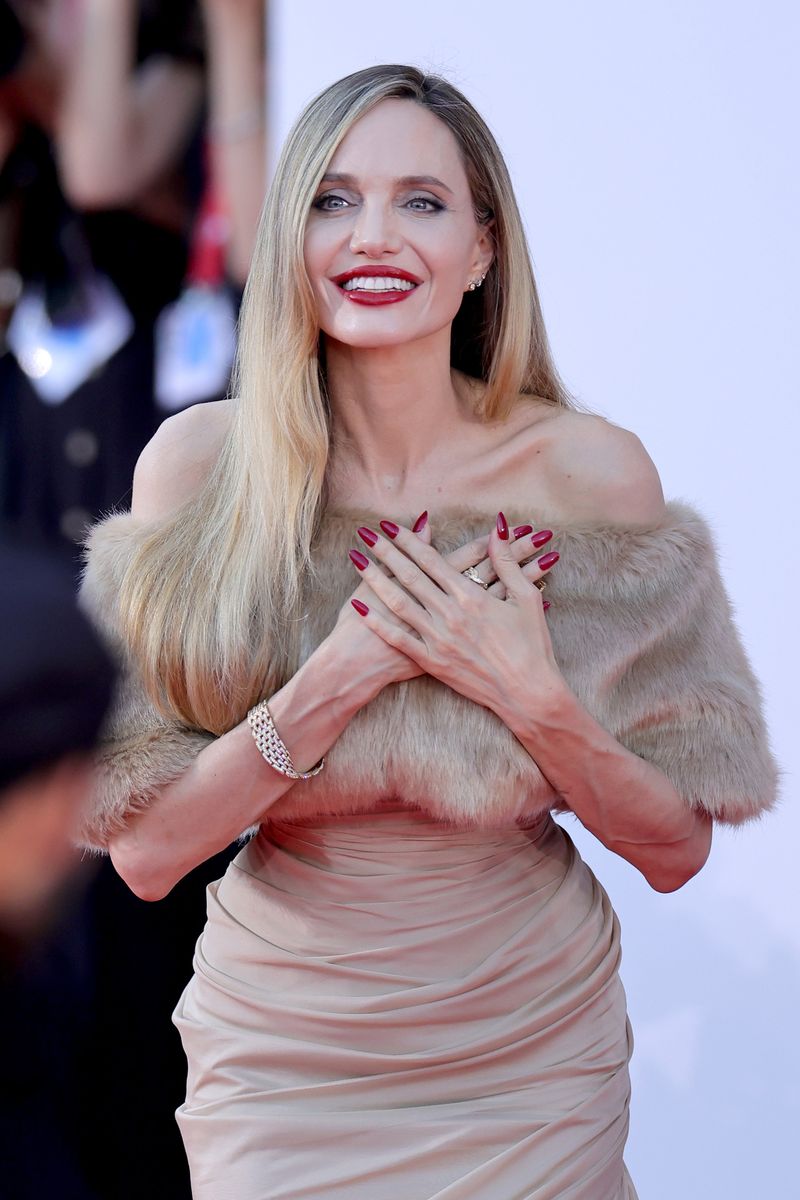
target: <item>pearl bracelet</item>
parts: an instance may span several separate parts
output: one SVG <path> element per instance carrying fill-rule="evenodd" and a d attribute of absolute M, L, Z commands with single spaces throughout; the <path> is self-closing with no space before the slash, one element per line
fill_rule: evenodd
<path fill-rule="evenodd" d="M 248 711 L 247 719 L 258 749 L 268 764 L 280 773 L 294 780 L 307 779 L 319 773 L 324 765 L 324 757 L 308 772 L 298 772 L 294 766 L 288 749 L 275 728 L 266 699 L 261 701 Z"/>

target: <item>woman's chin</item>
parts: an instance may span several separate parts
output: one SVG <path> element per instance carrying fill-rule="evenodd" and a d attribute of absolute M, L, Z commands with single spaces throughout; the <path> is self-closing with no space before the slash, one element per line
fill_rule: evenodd
<path fill-rule="evenodd" d="M 391 349 L 399 347 L 406 347 L 419 340 L 426 335 L 417 331 L 411 331 L 407 329 L 383 330 L 365 329 L 351 329 L 334 333 L 326 333 L 326 341 L 329 346 L 337 344 L 352 350 L 370 350 Z"/>
<path fill-rule="evenodd" d="M 446 336 L 449 348 L 449 332 L 452 316 L 440 322 L 428 322 L 424 324 L 402 321 L 390 322 L 383 313 L 380 325 L 367 314 L 367 319 L 350 323 L 332 322 L 328 328 L 322 330 L 327 346 L 339 345 L 352 350 L 388 350 L 420 344 L 438 337 Z"/>

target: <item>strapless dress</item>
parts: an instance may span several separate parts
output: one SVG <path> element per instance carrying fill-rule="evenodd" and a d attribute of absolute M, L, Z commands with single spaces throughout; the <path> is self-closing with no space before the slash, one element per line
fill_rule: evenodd
<path fill-rule="evenodd" d="M 630 1032 L 619 974 L 619 925 L 608 898 L 562 828 L 547 815 L 526 826 L 474 831 L 451 828 L 421 812 L 386 802 L 374 813 L 265 824 L 208 892 L 208 923 L 197 944 L 194 973 L 174 1013 L 188 1059 L 188 1096 L 176 1114 L 190 1164 L 194 1200 L 636 1200 L 622 1158 L 628 1127 Z"/>

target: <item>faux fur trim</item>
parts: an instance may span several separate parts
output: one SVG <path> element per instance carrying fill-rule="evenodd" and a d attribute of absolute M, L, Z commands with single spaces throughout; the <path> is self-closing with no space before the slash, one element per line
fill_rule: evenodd
<path fill-rule="evenodd" d="M 661 768 L 690 806 L 733 824 L 753 818 L 774 805 L 778 774 L 764 725 L 761 692 L 745 654 L 720 574 L 716 549 L 708 524 L 689 504 L 673 500 L 659 524 L 649 528 L 559 527 L 537 512 L 537 524 L 558 530 L 552 544 L 562 555 L 548 582 L 548 625 L 557 662 L 570 688 L 593 716 L 627 748 Z M 426 676 L 387 687 L 353 719 L 327 755 L 324 772 L 287 792 L 269 811 L 275 819 L 310 819 L 316 814 L 367 811 L 383 800 L 400 799 L 455 825 L 496 826 L 563 805 L 523 747 L 495 715 L 432 678 Z M 179 774 L 212 736 L 158 718 L 129 669 L 126 695 L 121 700 L 104 760 L 105 794 L 84 827 L 88 844 L 101 845 L 129 812 L 150 803 L 160 785 Z M 354 530 L 384 515 L 361 511 L 326 513 L 313 549 L 318 578 L 308 588 L 300 664 L 332 629 L 341 608 L 356 587 L 346 550 L 359 543 Z M 89 567 L 82 592 L 87 608 L 114 638 L 114 588 L 142 533 L 130 514 L 120 514 L 94 527 L 88 546 Z M 444 554 L 489 529 L 495 516 L 460 506 L 440 513 L 434 523 L 434 543 Z M 530 520 L 530 514 L 507 512 L 510 523 Z"/>
<path fill-rule="evenodd" d="M 82 848 L 105 852 L 112 837 L 123 829 L 129 816 L 148 807 L 157 796 L 159 789 L 182 774 L 202 749 L 215 740 L 213 734 L 165 719 L 149 699 L 118 631 L 117 598 L 123 574 L 142 537 L 142 526 L 127 513 L 112 515 L 93 527 L 86 544 L 87 565 L 80 590 L 80 604 L 104 638 L 122 670 L 96 758 L 95 788 L 81 815 L 75 839 Z"/>

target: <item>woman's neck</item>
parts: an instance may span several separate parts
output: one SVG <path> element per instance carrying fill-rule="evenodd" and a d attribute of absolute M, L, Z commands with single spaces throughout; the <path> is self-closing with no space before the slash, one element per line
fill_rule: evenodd
<path fill-rule="evenodd" d="M 356 480 L 359 490 L 379 496 L 401 494 L 417 480 L 427 478 L 442 460 L 444 451 L 468 437 L 472 427 L 481 423 L 474 415 L 474 395 L 466 377 L 452 370 L 441 346 L 423 344 L 365 349 L 334 343 L 326 347 L 327 381 L 332 410 L 333 438 L 330 469 L 332 477 L 351 486 Z"/>

